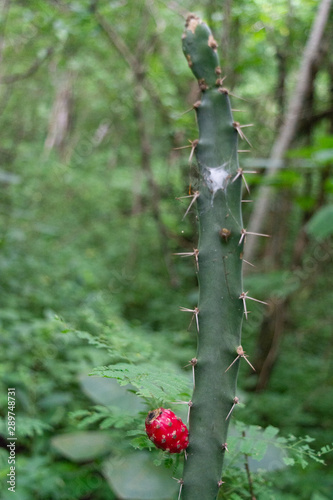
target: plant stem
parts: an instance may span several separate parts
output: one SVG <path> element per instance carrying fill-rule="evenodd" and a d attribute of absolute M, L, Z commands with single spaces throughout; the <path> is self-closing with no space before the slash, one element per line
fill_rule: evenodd
<path fill-rule="evenodd" d="M 251 476 L 249 465 L 248 456 L 247 454 L 244 454 L 245 460 L 245 467 L 248 480 L 249 487 L 249 491 L 251 496 L 251 500 L 256 500 L 256 498 L 254 494 L 252 477 Z M 246 434 L 244 430 L 242 433 L 243 438 L 247 437 L 246 436 Z"/>
<path fill-rule="evenodd" d="M 221 72 L 216 50 L 216 44 L 208 27 L 198 17 L 190 16 L 187 21 L 183 42 L 183 49 L 190 67 L 197 79 L 202 92 L 200 104 L 195 106 L 199 130 L 199 139 L 195 151 L 200 175 L 197 202 L 199 224 L 198 269 L 199 289 L 198 319 L 199 323 L 197 361 L 195 368 L 195 385 L 190 416 L 190 441 L 184 471 L 182 494 L 184 500 L 213 500 L 217 497 L 221 481 L 223 460 L 231 410 L 236 403 L 235 397 L 239 360 L 227 371 L 228 367 L 237 355 L 236 350 L 240 344 L 241 328 L 244 312 L 243 303 L 240 297 L 242 291 L 242 260 L 243 242 L 240 238 L 243 227 L 241 211 L 241 198 L 242 176 L 238 175 L 239 169 L 237 151 L 238 134 L 232 116 L 228 93 L 222 86 Z"/>

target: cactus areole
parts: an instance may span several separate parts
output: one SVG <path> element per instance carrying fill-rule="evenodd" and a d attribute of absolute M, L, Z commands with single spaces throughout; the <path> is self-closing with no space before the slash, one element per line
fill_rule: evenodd
<path fill-rule="evenodd" d="M 194 104 L 200 134 L 195 146 L 195 152 L 199 173 L 198 195 L 196 201 L 199 226 L 198 263 L 199 298 L 198 309 L 198 344 L 195 369 L 195 386 L 192 399 L 189 427 L 190 435 L 182 482 L 182 499 L 187 500 L 215 500 L 222 483 L 222 470 L 227 438 L 227 432 L 235 399 L 239 360 L 226 370 L 235 358 L 237 346 L 241 344 L 241 329 L 244 312 L 243 303 L 240 298 L 242 291 L 242 256 L 244 239 L 240 240 L 243 227 L 241 209 L 242 176 L 239 169 L 237 149 L 238 131 L 232 116 L 228 92 L 224 87 L 217 51 L 217 45 L 208 26 L 192 14 L 187 20 L 182 40 L 184 53 L 190 68 L 197 79 L 201 93 L 200 101 Z"/>

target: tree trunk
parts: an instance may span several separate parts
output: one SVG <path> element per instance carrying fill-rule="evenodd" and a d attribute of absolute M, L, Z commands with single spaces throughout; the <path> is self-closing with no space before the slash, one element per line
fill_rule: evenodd
<path fill-rule="evenodd" d="M 311 69 L 315 63 L 320 50 L 320 45 L 329 16 L 332 0 L 322 0 L 316 17 L 313 24 L 309 38 L 305 48 L 302 61 L 297 80 L 297 84 L 295 89 L 291 96 L 285 118 L 271 152 L 270 161 L 271 167 L 266 170 L 266 177 L 268 181 L 274 176 L 280 167 L 283 157 L 290 146 L 295 136 L 310 81 Z M 259 191 L 256 203 L 250 220 L 249 229 L 250 232 L 260 233 L 266 216 L 272 195 L 270 186 L 262 185 Z M 252 237 L 247 243 L 245 254 L 246 260 L 251 261 L 256 251 L 258 239 Z"/>

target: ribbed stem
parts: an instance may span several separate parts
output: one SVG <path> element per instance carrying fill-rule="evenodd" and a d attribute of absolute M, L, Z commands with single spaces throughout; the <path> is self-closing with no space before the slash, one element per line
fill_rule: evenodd
<path fill-rule="evenodd" d="M 183 47 L 185 55 L 202 91 L 201 103 L 195 107 L 199 126 L 199 141 L 195 150 L 200 176 L 197 203 L 199 223 L 199 305 L 199 324 L 197 358 L 195 369 L 195 384 L 190 415 L 190 442 L 184 469 L 182 495 L 183 500 L 213 500 L 217 498 L 222 472 L 223 460 L 225 451 L 223 445 L 226 441 L 231 409 L 236 395 L 238 361 L 226 372 L 228 367 L 237 355 L 236 350 L 240 343 L 241 329 L 244 310 L 240 296 L 242 292 L 242 247 L 239 243 L 242 228 L 241 201 L 241 176 L 237 176 L 239 167 L 237 156 L 237 131 L 234 125 L 228 95 L 221 85 L 219 64 L 216 52 L 216 44 L 207 26 L 199 19 L 192 16 L 188 19 L 183 40 Z"/>

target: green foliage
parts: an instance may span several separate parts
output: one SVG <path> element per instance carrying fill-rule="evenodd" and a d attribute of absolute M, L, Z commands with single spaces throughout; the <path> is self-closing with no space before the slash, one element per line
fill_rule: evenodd
<path fill-rule="evenodd" d="M 320 240 L 322 240 L 330 236 L 332 236 L 333 232 L 333 205 L 328 205 L 321 208 L 310 220 L 307 225 L 307 232 L 312 236 Z"/>
<path fill-rule="evenodd" d="M 107 377 L 114 378 L 122 385 L 126 385 L 131 384 L 135 390 L 136 394 L 146 400 L 151 401 L 153 406 L 161 406 L 181 398 L 189 399 L 190 393 L 190 380 L 182 373 L 175 373 L 175 367 L 170 363 L 166 362 L 157 367 L 147 362 L 142 366 L 123 364 L 119 363 L 108 367 L 100 367 L 93 370 L 92 374 Z"/>
<path fill-rule="evenodd" d="M 98 9 L 126 43 L 134 55 L 138 54 L 148 86 L 140 96 L 150 151 L 150 172 L 142 167 L 141 128 L 134 110 L 137 88 L 131 67 L 112 44 L 92 13 L 90 1 L 49 2 L 34 0 L 27 2 L 11 2 L 7 17 L 2 17 L 0 109 L 1 135 L 0 160 L 0 408 L 1 425 L 0 474 L 3 482 L 8 472 L 6 441 L 7 387 L 16 386 L 18 497 L 22 500 L 111 500 L 133 494 L 137 475 L 156 481 L 151 497 L 161 498 L 155 491 L 165 491 L 166 498 L 176 499 L 179 486 L 171 477 L 181 477 L 181 465 L 152 448 L 144 433 L 144 417 L 151 404 L 163 402 L 186 419 L 187 405 L 172 405 L 177 399 L 187 399 L 191 368 L 187 366 L 195 348 L 194 327 L 187 331 L 189 318 L 179 313 L 179 306 L 197 303 L 195 263 L 170 254 L 193 249 L 196 238 L 193 213 L 180 223 L 187 206 L 175 200 L 191 182 L 186 156 L 175 150 L 195 137 L 195 123 L 190 113 L 182 114 L 194 102 L 188 91 L 191 77 L 178 44 L 183 22 L 170 2 L 119 2 L 99 1 Z M 300 131 L 294 152 L 286 160 L 287 169 L 275 183 L 281 208 L 288 199 L 287 217 L 278 215 L 270 222 L 279 228 L 286 225 L 287 233 L 267 244 L 256 263 L 258 274 L 249 277 L 248 286 L 254 296 L 288 298 L 287 317 L 278 358 L 265 392 L 253 393 L 256 375 L 249 376 L 246 363 L 241 362 L 240 387 L 245 404 L 236 416 L 248 424 L 279 427 L 281 436 L 309 434 L 317 441 L 300 443 L 323 451 L 326 465 L 311 461 L 304 471 L 299 464 L 268 473 L 254 470 L 255 459 L 250 466 L 258 497 L 291 500 L 330 500 L 332 488 L 332 455 L 326 447 L 332 436 L 331 305 L 331 267 L 332 245 L 328 219 L 316 221 L 314 213 L 332 205 L 332 137 L 326 129 L 328 118 L 313 124 L 311 140 Z M 276 98 L 277 50 L 283 48 L 287 57 L 287 96 L 292 87 L 299 60 L 317 4 L 316 0 L 294 1 L 286 24 L 286 2 L 242 1 L 233 4 L 231 16 L 231 43 L 222 64 L 234 63 L 225 84 L 248 101 L 234 102 L 232 106 L 242 110 L 241 122 L 258 124 L 247 134 L 262 159 L 270 152 L 279 110 Z M 71 75 L 70 119 L 63 149 L 43 150 L 51 126 L 58 123 L 52 112 L 61 81 Z M 78 430 L 112 437 L 108 451 L 84 462 L 70 457 L 64 443 L 75 443 Z M 210 22 L 219 41 L 224 33 L 224 12 L 216 2 L 185 2 L 181 8 L 195 11 Z M 224 488 L 228 499 L 248 496 L 248 482 L 243 462 L 227 468 Z M 244 333 L 244 348 L 253 362 L 256 339 L 266 313 L 254 305 Z M 316 118 L 329 107 L 329 72 L 322 65 L 315 83 Z M 98 366 L 114 367 L 121 364 L 137 385 L 119 386 L 113 379 L 87 376 Z M 303 216 L 317 226 L 296 267 L 292 265 L 293 244 L 303 225 Z M 278 248 L 284 267 L 271 269 L 269 261 L 273 246 Z M 262 176 L 246 176 L 254 195 Z M 150 368 L 159 377 L 160 387 L 148 377 L 140 379 Z M 13 498 L 2 484 L 1 499 Z M 160 208 L 159 220 L 152 206 L 153 197 Z M 119 470 L 119 483 L 113 483 L 113 470 Z M 151 197 L 151 178 L 158 189 Z M 158 104 L 148 88 L 157 90 Z M 251 205 L 243 204 L 247 220 Z M 28 75 L 24 74 L 37 63 L 41 65 Z M 51 446 L 62 439 L 62 449 Z M 134 395 L 143 390 L 147 399 Z M 291 454 L 287 456 L 300 463 L 300 458 Z M 6 84 L 15 75 L 21 78 Z"/>
<path fill-rule="evenodd" d="M 333 448 L 328 445 L 324 446 L 317 452 L 308 445 L 316 440 L 308 436 L 301 438 L 297 438 L 291 434 L 287 437 L 278 436 L 280 430 L 275 427 L 269 426 L 263 429 L 258 426 L 247 426 L 241 422 L 236 422 L 235 427 L 238 435 L 232 437 L 231 442 L 235 450 L 238 450 L 238 454 L 247 456 L 257 461 L 262 461 L 267 452 L 268 447 L 272 445 L 283 452 L 282 459 L 285 465 L 290 466 L 299 465 L 303 468 L 306 468 L 311 460 L 325 465 L 325 461 L 321 457 L 325 454 L 332 452 Z M 232 458 L 231 463 L 237 456 L 237 451 Z"/>
<path fill-rule="evenodd" d="M 291 435 L 287 437 L 278 436 L 280 430 L 272 426 L 263 429 L 258 426 L 247 426 L 241 422 L 237 421 L 229 439 L 230 452 L 226 458 L 226 464 L 224 477 L 225 485 L 218 499 L 225 499 L 251 498 L 248 473 L 250 473 L 252 487 L 256 498 L 281 498 L 277 492 L 279 488 L 279 476 L 287 466 L 300 466 L 305 469 L 312 461 L 322 464 L 326 464 L 322 458 L 323 454 L 332 452 L 333 447 L 327 446 L 317 452 L 308 445 L 315 440 L 307 436 L 301 439 Z M 274 452 L 274 448 L 278 453 Z"/>

